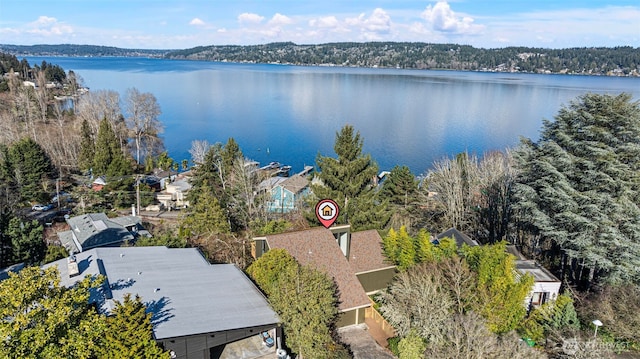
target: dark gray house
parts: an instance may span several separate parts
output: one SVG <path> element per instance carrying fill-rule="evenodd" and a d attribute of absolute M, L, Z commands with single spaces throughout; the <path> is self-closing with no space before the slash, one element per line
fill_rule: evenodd
<path fill-rule="evenodd" d="M 104 312 L 109 312 L 114 306 L 114 300 L 122 300 L 126 293 L 138 294 L 152 315 L 153 333 L 158 343 L 167 350 L 171 350 L 175 359 L 204 359 L 217 358 L 227 344 L 258 335 L 264 331 L 273 331 L 279 324 L 279 319 L 262 294 L 242 271 L 230 264 L 209 264 L 196 248 L 171 249 L 164 247 L 123 247 L 119 248 L 96 248 L 76 254 L 74 264 L 65 259 L 50 263 L 44 267 L 57 266 L 61 276 L 61 285 L 72 286 L 86 275 L 102 275 L 106 277 L 105 283 L 89 298 Z"/>
<path fill-rule="evenodd" d="M 69 253 L 77 253 L 85 251 L 92 248 L 110 246 L 119 246 L 125 243 L 133 243 L 137 235 L 150 235 L 142 226 L 140 218 L 133 216 L 125 216 L 113 218 L 109 218 L 103 213 L 92 213 L 83 215 L 66 218 L 66 222 L 70 227 L 69 231 L 58 232 L 58 236 L 62 245 L 66 248 Z"/>

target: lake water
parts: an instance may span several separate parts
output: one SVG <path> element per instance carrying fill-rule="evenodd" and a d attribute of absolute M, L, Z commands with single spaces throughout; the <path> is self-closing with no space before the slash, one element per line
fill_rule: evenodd
<path fill-rule="evenodd" d="M 164 141 L 171 157 L 178 161 L 191 158 L 188 152 L 194 139 L 225 143 L 229 137 L 234 137 L 246 156 L 265 164 L 274 160 L 292 166 L 295 172 L 307 165 L 313 165 L 317 154 L 334 156 L 333 147 L 336 132 L 346 124 L 353 125 L 363 136 L 365 153 L 370 153 L 382 170 L 389 170 L 397 164 L 406 165 L 416 174 L 422 174 L 437 160 L 464 151 L 480 154 L 517 145 L 521 136 L 538 139 L 543 119 L 553 119 L 561 107 L 577 97 L 588 92 L 616 94 L 627 91 L 640 100 L 640 78 L 630 78 L 416 70 L 286 66 L 262 64 L 241 64 L 134 58 L 75 58 L 29 57 L 30 64 L 39 64 L 43 60 L 77 72 L 91 90 L 105 89 L 118 91 L 123 97 L 127 88 L 135 87 L 141 91 L 153 93 L 162 109 L 160 119 L 165 126 Z"/>

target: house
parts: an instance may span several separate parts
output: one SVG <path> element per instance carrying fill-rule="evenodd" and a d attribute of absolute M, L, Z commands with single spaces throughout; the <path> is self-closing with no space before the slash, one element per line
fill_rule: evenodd
<path fill-rule="evenodd" d="M 507 245 L 507 252 L 515 256 L 516 270 L 521 274 L 530 274 L 534 279 L 534 286 L 525 300 L 525 304 L 528 309 L 536 308 L 551 300 L 555 300 L 560 293 L 561 281 L 549 271 L 534 260 L 528 260 L 522 255 L 514 245 Z"/>
<path fill-rule="evenodd" d="M 537 307 L 551 300 L 555 300 L 559 294 L 561 284 L 560 280 L 545 268 L 535 261 L 526 259 L 517 249 L 514 245 L 507 245 L 506 251 L 515 257 L 516 271 L 521 275 L 530 274 L 534 279 L 534 285 L 529 294 L 525 300 L 525 306 L 529 309 Z M 438 235 L 432 243 L 436 244 L 443 238 L 450 238 L 454 239 L 459 247 L 465 244 L 468 246 L 479 246 L 480 244 L 465 234 L 460 232 L 456 228 L 451 228 L 446 231 Z"/>
<path fill-rule="evenodd" d="M 141 178 L 140 178 L 138 182 L 143 185 L 147 186 L 152 190 L 156 192 L 160 192 L 162 188 L 161 179 L 155 176 L 145 176 Z"/>
<path fill-rule="evenodd" d="M 165 190 L 156 194 L 156 199 L 161 203 L 163 207 L 168 209 L 185 208 L 189 206 L 189 202 L 187 198 L 188 193 L 192 186 L 187 178 L 178 177 L 174 182 L 166 183 L 166 187 Z"/>
<path fill-rule="evenodd" d="M 290 254 L 302 265 L 309 265 L 324 272 L 335 281 L 339 295 L 339 310 L 341 314 L 337 326 L 342 327 L 364 323 L 366 310 L 372 307 L 372 303 L 368 296 L 386 288 L 397 271 L 395 266 L 387 262 L 382 252 L 382 240 L 379 234 L 374 230 L 351 233 L 349 224 L 330 228 L 318 227 L 305 230 L 285 233 L 256 238 L 252 241 L 252 253 L 255 259 L 271 249 L 280 248 L 285 250 Z"/>
<path fill-rule="evenodd" d="M 69 231 L 58 232 L 58 236 L 62 245 L 66 248 L 69 253 L 79 253 L 96 247 L 115 246 L 119 246 L 125 243 L 131 243 L 140 235 L 151 236 L 142 226 L 139 217 L 128 216 L 113 218 L 109 218 L 103 213 L 93 213 L 72 217 L 66 218 L 66 222 L 70 227 Z"/>
<path fill-rule="evenodd" d="M 121 302 L 127 293 L 139 295 L 151 316 L 154 337 L 160 346 L 171 352 L 173 359 L 218 358 L 228 344 L 269 331 L 278 334 L 279 319 L 262 294 L 242 271 L 232 264 L 209 264 L 196 248 L 151 247 L 96 248 L 76 254 L 74 262 L 62 259 L 44 266 L 57 266 L 61 276 L 61 285 L 71 287 L 87 275 L 94 276 L 101 275 L 105 277 L 104 283 L 92 292 L 89 299 L 103 313 L 108 313 L 114 308 L 116 300 Z M 275 358 L 275 348 L 271 348 L 273 356 Z"/>
<path fill-rule="evenodd" d="M 458 247 L 461 248 L 465 244 L 472 247 L 480 245 L 479 243 L 463 233 L 454 228 L 447 229 L 448 230 L 437 235 L 435 240 L 431 243 L 438 244 L 440 239 L 446 238 L 450 238 L 455 240 Z"/>
<path fill-rule="evenodd" d="M 286 213 L 296 209 L 298 204 L 309 192 L 309 180 L 305 177 L 297 174 L 287 178 L 281 177 L 273 177 L 266 180 L 261 183 L 260 188 L 267 189 L 270 193 L 270 199 L 267 204 L 267 208 L 269 212 L 280 213 Z"/>
<path fill-rule="evenodd" d="M 163 190 L 166 189 L 167 184 L 175 180 L 178 175 L 178 172 L 170 169 L 169 170 L 165 170 L 157 168 L 153 170 L 153 176 L 157 178 L 159 182 L 160 186 L 159 190 Z"/>
<path fill-rule="evenodd" d="M 92 182 L 91 187 L 94 191 L 100 191 L 107 185 L 106 178 L 105 176 L 99 176 Z"/>

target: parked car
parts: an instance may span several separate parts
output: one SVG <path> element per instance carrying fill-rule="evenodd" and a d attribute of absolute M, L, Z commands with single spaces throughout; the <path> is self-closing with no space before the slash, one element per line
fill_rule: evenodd
<path fill-rule="evenodd" d="M 51 200 L 51 203 L 57 203 L 59 197 L 61 202 L 71 202 L 74 200 L 73 199 L 70 194 L 63 191 L 62 191 L 57 195 L 53 196 Z"/>
<path fill-rule="evenodd" d="M 32 210 L 35 211 L 46 211 L 50 210 L 54 208 L 54 205 L 52 204 L 42 205 L 44 204 L 37 204 L 33 206 L 32 205 Z"/>

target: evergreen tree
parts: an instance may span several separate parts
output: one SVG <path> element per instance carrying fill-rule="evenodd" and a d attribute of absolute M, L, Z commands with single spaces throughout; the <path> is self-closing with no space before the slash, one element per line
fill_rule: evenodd
<path fill-rule="evenodd" d="M 36 264 L 43 260 L 46 252 L 46 245 L 43 236 L 43 226 L 36 220 L 23 222 L 18 218 L 14 217 L 9 222 L 5 235 L 11 238 L 13 258 L 13 263 L 24 262 L 32 264 Z"/>
<path fill-rule="evenodd" d="M 335 283 L 323 273 L 308 266 L 302 266 L 290 255 L 282 249 L 273 249 L 263 255 L 248 268 L 247 272 L 262 290 L 267 294 L 269 302 L 282 320 L 285 338 L 285 345 L 291 349 L 298 357 L 324 359 L 340 359 L 349 357 L 347 350 L 333 339 L 335 335 L 335 324 L 338 317 L 338 307 Z"/>
<path fill-rule="evenodd" d="M 381 194 L 388 199 L 390 203 L 406 210 L 415 202 L 418 189 L 418 181 L 407 166 L 395 166 L 387 176 L 382 185 Z"/>
<path fill-rule="evenodd" d="M 226 214 L 210 187 L 206 185 L 200 189 L 201 193 L 198 202 L 190 206 L 188 213 L 182 222 L 181 227 L 181 231 L 182 235 L 190 238 L 205 237 L 223 233 L 230 233 L 230 228 Z"/>
<path fill-rule="evenodd" d="M 100 347 L 98 357 L 101 358 L 123 358 L 146 359 L 169 358 L 168 353 L 163 351 L 157 344 L 153 338 L 152 332 L 151 313 L 147 313 L 145 305 L 142 303 L 140 297 L 136 295 L 133 300 L 128 292 L 122 302 L 116 300 L 116 305 L 111 314 L 106 320 L 107 324 L 104 340 L 104 345 Z"/>
<path fill-rule="evenodd" d="M 45 185 L 47 181 L 51 180 L 53 171 L 53 166 L 49 157 L 39 144 L 32 139 L 27 137 L 20 140 L 9 147 L 8 154 L 9 169 L 12 182 L 17 188 L 23 200 L 30 201 L 48 201 L 49 195 L 45 190 Z"/>
<path fill-rule="evenodd" d="M 107 119 L 103 119 L 100 124 L 96 140 L 95 153 L 93 163 L 94 174 L 99 175 L 105 175 L 111 177 L 122 176 L 131 173 L 132 169 L 130 164 L 121 149 L 120 145 L 111 125 Z"/>
<path fill-rule="evenodd" d="M 506 252 L 506 242 L 500 242 L 496 244 L 470 247 L 463 245 L 463 254 L 471 270 L 477 274 L 478 282 L 477 292 L 480 299 L 479 304 L 479 312 L 487 321 L 487 325 L 490 330 L 497 334 L 507 333 L 515 328 L 525 316 L 527 310 L 523 304 L 533 285 L 533 277 L 529 275 L 517 275 L 514 256 Z"/>
<path fill-rule="evenodd" d="M 407 166 L 395 166 L 385 178 L 380 191 L 380 197 L 388 200 L 390 205 L 394 211 L 392 218 L 392 223 L 402 226 L 407 226 L 411 227 L 412 223 L 412 215 L 415 215 L 415 205 L 417 201 L 418 187 L 418 182 Z"/>
<path fill-rule="evenodd" d="M 416 263 L 416 252 L 415 239 L 409 236 L 406 230 L 406 227 L 402 226 L 400 229 L 397 242 L 399 250 L 397 261 L 400 269 L 406 269 L 410 267 Z"/>
<path fill-rule="evenodd" d="M 98 287 L 102 282 L 88 276 L 72 288 L 60 287 L 60 277 L 55 267 L 43 270 L 37 267 L 28 267 L 15 274 L 11 273 L 8 279 L 0 281 L 0 334 L 3 339 L 0 343 L 0 357 L 9 359 L 36 358 L 91 358 L 104 332 L 104 324 L 93 308 L 88 305 L 89 290 Z"/>
<path fill-rule="evenodd" d="M 340 215 L 337 222 L 351 224 L 354 230 L 359 230 L 369 228 L 383 228 L 389 220 L 390 215 L 387 211 L 387 202 L 379 199 L 373 182 L 378 170 L 377 164 L 372 160 L 370 155 L 362 155 L 363 142 L 359 132 L 355 132 L 352 126 L 346 125 L 336 135 L 334 150 L 338 158 L 327 157 L 318 155 L 316 159 L 316 164 L 319 170 L 318 178 L 322 181 L 322 185 L 312 185 L 313 193 L 320 199 L 329 198 L 334 200 L 340 208 Z"/>
<path fill-rule="evenodd" d="M 94 137 L 88 122 L 86 118 L 82 121 L 81 130 L 81 137 L 80 150 L 78 156 L 78 166 L 82 171 L 86 171 L 92 168 L 94 162 L 95 150 L 95 142 Z"/>
<path fill-rule="evenodd" d="M 640 104 L 632 101 L 629 94 L 611 95 L 586 94 L 561 110 L 553 122 L 545 121 L 540 140 L 536 143 L 525 139 L 515 154 L 519 174 L 514 189 L 515 205 L 521 230 L 529 234 L 535 250 L 560 248 L 561 252 L 547 251 L 551 259 L 562 264 L 563 274 L 568 273 L 573 282 L 590 284 L 595 278 L 615 282 L 640 282 L 640 191 Z"/>

